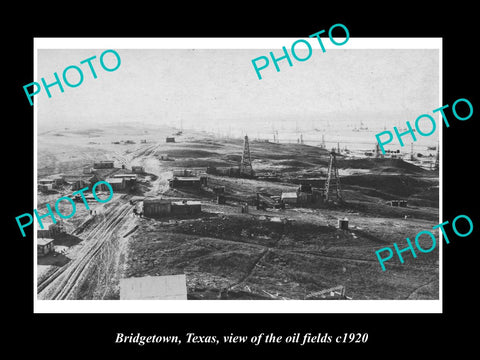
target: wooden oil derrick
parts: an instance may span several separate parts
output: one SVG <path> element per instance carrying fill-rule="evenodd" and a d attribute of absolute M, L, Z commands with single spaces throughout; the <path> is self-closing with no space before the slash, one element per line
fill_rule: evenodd
<path fill-rule="evenodd" d="M 245 174 L 251 176 L 253 175 L 253 169 L 251 163 L 251 158 L 250 153 L 248 136 L 246 135 L 244 139 L 244 145 L 242 157 L 240 167 L 240 172 L 241 174 Z"/>
<path fill-rule="evenodd" d="M 337 165 L 336 164 L 336 156 L 334 151 L 330 151 L 330 160 L 327 178 L 325 185 L 325 200 L 328 201 L 332 199 L 333 194 L 337 195 L 336 196 L 337 200 L 342 200 L 340 182 Z"/>

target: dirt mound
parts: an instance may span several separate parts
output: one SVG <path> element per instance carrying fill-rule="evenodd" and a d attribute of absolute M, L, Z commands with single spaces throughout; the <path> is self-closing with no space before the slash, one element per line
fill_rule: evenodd
<path fill-rule="evenodd" d="M 330 227 L 306 223 L 295 222 L 287 224 L 237 216 L 223 216 L 213 218 L 203 219 L 202 222 L 192 222 L 179 224 L 175 227 L 174 231 L 178 233 L 215 238 L 227 239 L 227 240 L 259 244 L 267 246 L 274 246 L 279 239 L 284 235 L 288 235 L 291 239 L 300 241 L 304 238 L 306 233 L 310 233 L 316 236 L 320 234 L 328 234 L 335 230 Z"/>
<path fill-rule="evenodd" d="M 380 192 L 402 197 L 406 197 L 424 191 L 430 187 L 431 183 L 424 180 L 417 179 L 413 177 L 404 175 L 354 175 L 350 176 L 346 176 L 341 178 L 342 185 L 350 185 L 373 189 Z"/>
<path fill-rule="evenodd" d="M 203 148 L 201 149 L 209 148 L 214 149 L 224 147 L 225 145 L 216 142 L 210 141 L 198 141 L 198 143 L 189 143 L 188 146 L 190 148 Z"/>
<path fill-rule="evenodd" d="M 219 157 L 219 154 L 215 152 L 207 151 L 203 150 L 185 149 L 173 149 L 167 151 L 168 155 L 175 158 L 198 158 L 215 157 Z"/>
<path fill-rule="evenodd" d="M 293 160 L 288 160 L 278 161 L 277 164 L 279 165 L 286 166 L 303 169 L 304 168 L 306 168 L 314 166 L 313 164 L 307 162 L 291 159 Z"/>
<path fill-rule="evenodd" d="M 383 158 L 370 158 L 366 159 L 343 159 L 337 160 L 337 164 L 339 168 L 367 169 L 376 169 L 388 172 L 418 173 L 422 173 L 426 171 L 425 170 L 413 164 L 408 163 L 401 159 Z"/>
<path fill-rule="evenodd" d="M 242 157 L 243 156 L 239 155 L 232 154 L 230 155 L 226 155 L 225 154 L 224 159 L 235 162 L 235 163 L 239 163 L 241 161 Z"/>
<path fill-rule="evenodd" d="M 228 162 L 220 160 L 197 159 L 182 159 L 178 160 L 178 158 L 175 162 L 175 166 L 178 167 L 186 168 L 191 167 L 221 167 L 232 166 L 232 164 Z"/>

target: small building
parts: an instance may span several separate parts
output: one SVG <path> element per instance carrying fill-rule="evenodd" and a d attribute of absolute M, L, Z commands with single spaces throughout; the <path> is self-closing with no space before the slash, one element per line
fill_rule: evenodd
<path fill-rule="evenodd" d="M 161 216 L 165 216 L 171 213 L 171 201 L 163 199 L 145 199 L 143 202 L 143 215 L 151 217 Z"/>
<path fill-rule="evenodd" d="M 91 174 L 92 172 L 92 168 L 89 166 L 85 166 L 87 167 L 83 167 L 83 174 Z"/>
<path fill-rule="evenodd" d="M 239 177 L 240 175 L 240 168 L 238 167 L 215 167 L 209 166 L 211 167 L 207 167 L 205 172 L 208 174 L 221 175 L 232 177 Z"/>
<path fill-rule="evenodd" d="M 42 191 L 46 191 L 51 190 L 55 187 L 55 181 L 52 179 L 42 178 L 44 179 L 39 179 L 37 182 L 37 188 Z"/>
<path fill-rule="evenodd" d="M 125 190 L 126 186 L 126 182 L 125 178 L 119 177 L 121 178 L 116 177 L 118 178 L 108 178 L 104 180 L 109 183 L 114 191 Z M 98 186 L 104 191 L 109 191 L 108 187 L 104 184 L 103 183 Z"/>
<path fill-rule="evenodd" d="M 155 276 L 150 276 L 134 278 L 128 278 L 120 279 L 120 300 L 187 300 L 186 274 L 181 274 L 179 275 Z"/>
<path fill-rule="evenodd" d="M 90 188 L 94 188 L 92 187 L 98 182 L 104 179 L 100 179 L 100 177 L 95 174 L 88 179 L 88 183 Z"/>
<path fill-rule="evenodd" d="M 117 174 L 113 175 L 113 178 L 122 178 L 126 180 L 126 181 L 137 180 L 137 175 L 135 174 L 119 173 L 121 174 Z"/>
<path fill-rule="evenodd" d="M 283 192 L 281 195 L 281 200 L 283 203 L 290 204 L 297 204 L 298 202 L 298 196 L 296 192 Z"/>
<path fill-rule="evenodd" d="M 405 200 L 392 200 L 388 202 L 389 205 L 395 207 L 407 207 L 407 201 Z"/>
<path fill-rule="evenodd" d="M 72 185 L 71 189 L 74 191 L 84 188 L 88 186 L 88 184 L 85 180 L 81 179 L 80 179 L 73 182 L 72 181 L 71 187 Z"/>
<path fill-rule="evenodd" d="M 297 202 L 303 204 L 312 203 L 313 201 L 313 196 L 311 192 L 298 192 L 297 197 Z"/>
<path fill-rule="evenodd" d="M 197 177 L 173 177 L 175 178 L 169 180 L 169 185 L 171 188 L 184 187 L 191 187 L 200 188 L 202 184 L 202 182 L 201 178 Z"/>
<path fill-rule="evenodd" d="M 53 185 L 51 184 L 38 184 L 37 188 L 39 188 L 37 189 L 43 192 L 46 192 L 51 190 L 53 189 Z"/>
<path fill-rule="evenodd" d="M 160 154 L 159 157 L 160 160 L 164 160 L 165 161 L 170 160 L 169 155 L 167 154 Z"/>
<path fill-rule="evenodd" d="M 226 202 L 226 197 L 222 194 L 217 194 L 217 204 L 225 204 Z"/>
<path fill-rule="evenodd" d="M 72 198 L 74 202 L 78 202 L 80 203 L 84 201 L 83 199 L 88 202 L 89 201 L 96 201 L 95 196 L 94 198 L 93 194 L 83 194 L 83 198 L 81 194 L 77 194 Z M 99 186 L 101 186 L 100 184 Z"/>
<path fill-rule="evenodd" d="M 114 161 L 107 160 L 107 161 L 94 162 L 94 169 L 98 169 L 113 168 L 114 166 Z"/>
<path fill-rule="evenodd" d="M 59 234 L 65 232 L 64 227 L 62 222 L 58 221 L 54 224 L 50 218 L 48 217 L 49 218 L 44 218 L 41 220 L 43 228 L 43 230 L 38 224 L 37 233 L 37 237 L 40 238 L 54 238 Z"/>
<path fill-rule="evenodd" d="M 37 241 L 37 255 L 40 256 L 44 256 L 48 254 L 54 250 L 54 246 L 53 242 L 54 240 L 50 238 L 38 238 Z"/>
<path fill-rule="evenodd" d="M 137 175 L 135 174 L 127 174 L 123 173 L 125 174 L 117 174 L 113 175 L 113 178 L 118 179 L 123 179 L 125 188 L 134 186 L 137 180 Z M 120 187 L 119 190 L 121 190 Z"/>
<path fill-rule="evenodd" d="M 192 177 L 196 176 L 196 174 L 193 170 L 189 169 L 183 169 L 181 170 L 174 170 L 172 171 L 173 177 Z"/>
<path fill-rule="evenodd" d="M 224 194 L 225 192 L 225 186 L 215 186 L 211 188 L 215 194 Z"/>
<path fill-rule="evenodd" d="M 37 181 L 37 184 L 46 185 L 52 185 L 56 182 L 52 179 L 48 178 L 42 178 Z"/>
<path fill-rule="evenodd" d="M 173 137 L 166 137 L 166 143 L 175 143 L 175 138 Z"/>
<path fill-rule="evenodd" d="M 144 167 L 140 166 L 132 166 L 132 172 L 135 173 L 144 173 L 145 171 Z"/>
<path fill-rule="evenodd" d="M 64 185 L 63 184 L 65 183 L 64 176 L 63 174 L 58 174 L 51 177 L 51 178 L 53 181 L 54 186 Z"/>
<path fill-rule="evenodd" d="M 182 201 L 172 201 L 171 204 L 171 213 L 175 215 L 187 215 L 196 214 L 201 212 L 201 202 L 199 201 L 190 201 L 184 200 Z"/>
<path fill-rule="evenodd" d="M 301 184 L 299 187 L 297 192 L 306 192 L 311 193 L 312 191 L 312 186 L 309 182 L 309 184 Z"/>
<path fill-rule="evenodd" d="M 342 219 L 338 219 L 338 228 L 342 230 L 348 230 L 348 219 L 346 218 Z"/>
<path fill-rule="evenodd" d="M 146 139 L 141 139 L 140 143 L 147 143 Z"/>
<path fill-rule="evenodd" d="M 324 189 L 312 188 L 312 201 L 315 202 L 323 202 L 324 198 Z"/>

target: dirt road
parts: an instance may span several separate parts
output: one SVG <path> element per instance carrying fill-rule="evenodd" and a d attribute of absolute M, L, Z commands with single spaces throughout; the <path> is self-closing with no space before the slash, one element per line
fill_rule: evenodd
<path fill-rule="evenodd" d="M 72 233 L 83 239 L 81 246 L 73 252 L 74 256 L 70 262 L 47 273 L 38 283 L 38 299 L 45 300 L 82 299 L 101 299 L 110 296 L 114 293 L 120 276 L 119 259 L 126 241 L 123 237 L 138 225 L 132 211 L 135 206 L 129 203 L 130 195 L 124 195 L 114 198 L 98 216 L 94 221 L 86 221 Z M 148 145 L 139 148 L 128 154 L 117 152 L 112 156 L 122 164 L 129 166 L 133 164 L 144 165 L 147 172 L 155 174 L 159 177 L 151 182 L 152 188 L 146 195 L 155 195 L 167 189 L 169 173 L 164 171 L 159 163 L 158 159 L 154 157 L 158 145 Z"/>
<path fill-rule="evenodd" d="M 59 299 L 77 299 L 79 290 L 89 274 L 99 266 L 96 262 L 97 258 L 109 248 L 112 242 L 124 232 L 135 226 L 135 218 L 131 216 L 133 206 L 127 202 L 117 201 L 117 203 L 112 204 L 108 212 L 104 213 L 104 219 L 85 230 L 82 235 L 83 241 L 83 247 L 79 249 L 74 259 L 62 267 L 58 268 L 38 283 L 38 298 L 54 300 Z M 111 262 L 115 260 L 112 252 L 112 258 L 106 260 Z"/>

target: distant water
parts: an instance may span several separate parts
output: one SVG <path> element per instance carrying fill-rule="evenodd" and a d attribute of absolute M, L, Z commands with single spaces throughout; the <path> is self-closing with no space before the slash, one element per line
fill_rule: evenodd
<path fill-rule="evenodd" d="M 355 131 L 348 129 L 341 131 L 336 129 L 329 131 L 328 130 L 322 131 L 313 130 L 300 132 L 294 131 L 278 131 L 278 139 L 280 143 L 299 143 L 301 136 L 305 145 L 320 146 L 322 143 L 322 134 L 327 149 L 337 148 L 338 143 L 342 151 L 345 148 L 352 151 L 375 151 L 376 138 L 375 135 L 384 130 L 369 131 L 371 130 Z M 416 153 L 421 153 L 427 156 L 430 154 L 435 155 L 437 150 L 429 150 L 428 147 L 438 147 L 438 134 L 435 133 L 427 138 L 416 134 L 417 141 L 413 143 L 413 151 Z M 394 134 L 394 138 L 390 145 L 386 145 L 385 149 L 394 151 L 399 150 L 403 154 L 410 154 L 412 141 L 410 136 L 403 136 L 404 145 L 402 148 Z M 247 134 L 251 140 L 263 140 L 274 141 L 274 137 L 273 132 L 251 132 Z M 230 137 L 243 138 L 244 134 L 240 132 L 236 132 L 236 134 L 231 134 Z M 221 131 L 219 135 L 224 136 L 228 136 L 229 134 Z"/>

